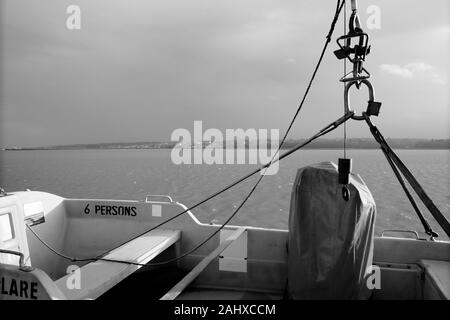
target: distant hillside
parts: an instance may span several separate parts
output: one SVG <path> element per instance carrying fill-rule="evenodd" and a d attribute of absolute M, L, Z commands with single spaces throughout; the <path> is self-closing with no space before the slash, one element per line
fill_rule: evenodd
<path fill-rule="evenodd" d="M 433 139 L 429 140 L 425 139 L 391 139 L 387 138 L 389 145 L 394 149 L 450 149 L 450 139 Z M 352 149 L 376 149 L 380 147 L 374 139 L 364 138 L 354 138 L 346 140 L 346 147 Z M 343 139 L 318 139 L 305 148 L 325 149 L 342 148 L 343 146 Z M 290 148 L 302 140 L 291 140 L 286 142 L 285 147 Z"/>
<path fill-rule="evenodd" d="M 185 145 L 181 146 L 174 142 L 142 142 L 120 143 L 77 144 L 73 145 L 48 146 L 40 147 L 13 147 L 5 148 L 5 150 L 74 150 L 97 149 L 171 149 L 175 147 L 192 148 L 199 148 L 208 146 L 210 142 L 204 142 L 191 145 Z M 450 139 L 387 139 L 391 147 L 395 149 L 450 149 Z M 304 148 L 309 149 L 337 149 L 343 147 L 343 139 L 319 139 Z M 347 148 L 354 149 L 376 149 L 380 146 L 372 139 L 368 138 L 353 138 L 347 140 L 346 144 Z M 305 141 L 305 139 L 290 139 L 285 142 L 283 149 L 289 149 L 301 142 Z M 226 147 L 227 141 L 212 143 L 216 147 Z M 249 141 L 244 141 L 245 149 L 250 147 Z M 268 145 L 264 142 L 261 147 L 265 147 Z M 238 147 L 235 141 L 234 148 Z M 233 144 L 231 140 L 231 145 Z"/>

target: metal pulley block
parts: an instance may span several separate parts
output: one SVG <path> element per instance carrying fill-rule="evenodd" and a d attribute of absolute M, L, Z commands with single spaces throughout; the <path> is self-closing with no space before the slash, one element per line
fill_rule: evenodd
<path fill-rule="evenodd" d="M 366 110 L 363 114 L 359 115 L 353 115 L 352 118 L 356 120 L 365 120 L 364 114 L 369 116 L 373 115 L 378 116 L 381 106 L 381 102 L 376 102 L 374 98 L 374 90 L 372 84 L 366 79 L 359 81 L 353 81 L 349 82 L 345 85 L 344 96 L 344 108 L 346 113 L 350 111 L 349 98 L 349 90 L 352 85 L 356 85 L 365 84 L 369 91 L 369 96 L 368 105 Z"/>
<path fill-rule="evenodd" d="M 381 107 L 381 102 L 371 101 L 369 99 L 368 104 L 368 106 L 366 112 L 367 115 L 370 116 L 377 116 L 379 115 L 379 111 Z"/>
<path fill-rule="evenodd" d="M 370 73 L 363 67 L 363 63 L 366 57 L 370 52 L 370 46 L 368 45 L 369 37 L 361 28 L 358 16 L 355 8 L 349 20 L 349 31 L 347 35 L 339 37 L 336 41 L 340 49 L 334 51 L 335 56 L 340 60 L 343 59 L 348 59 L 353 65 L 353 70 L 340 79 L 341 82 L 345 82 L 368 79 L 370 77 Z M 356 5 L 351 7 L 356 8 Z M 352 46 L 352 41 L 355 44 Z M 359 82 L 357 85 L 359 89 Z"/>
<path fill-rule="evenodd" d="M 351 172 L 352 168 L 352 159 L 344 158 L 339 158 L 338 161 L 338 183 L 343 185 L 342 190 L 342 195 L 345 201 L 348 201 L 350 197 L 350 192 L 347 185 L 349 184 L 349 176 Z"/>
<path fill-rule="evenodd" d="M 338 180 L 339 184 L 347 185 L 349 182 L 349 175 L 352 169 L 352 159 L 344 158 L 339 158 L 338 161 L 338 175 L 339 173 Z"/>
<path fill-rule="evenodd" d="M 369 38 L 368 34 L 364 32 L 360 26 L 359 19 L 355 9 L 349 20 L 349 31 L 347 35 L 344 35 L 338 38 L 336 41 L 340 49 L 335 51 L 334 53 L 339 60 L 347 58 L 353 63 L 364 61 L 366 56 L 370 53 Z M 352 47 L 352 40 L 356 40 L 356 44 Z"/>
<path fill-rule="evenodd" d="M 340 49 L 334 51 L 335 56 L 340 60 L 347 58 L 353 63 L 360 61 L 365 61 L 365 57 L 370 53 L 371 48 L 368 44 L 369 38 L 368 34 L 363 32 L 353 33 L 354 34 L 349 33 L 346 35 L 339 37 L 336 41 Z M 357 43 L 352 48 L 352 39 L 357 39 Z"/>

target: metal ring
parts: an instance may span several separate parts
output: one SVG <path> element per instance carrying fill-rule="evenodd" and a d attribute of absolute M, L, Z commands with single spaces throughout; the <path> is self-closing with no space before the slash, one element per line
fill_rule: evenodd
<path fill-rule="evenodd" d="M 373 102 L 374 100 L 374 90 L 372 85 L 369 80 L 365 79 L 357 81 L 355 81 L 357 80 L 348 82 L 345 86 L 344 95 L 344 108 L 346 113 L 350 112 L 349 99 L 349 90 L 351 86 L 358 83 L 358 82 L 362 83 L 366 85 L 369 91 L 369 102 Z M 357 120 L 363 120 L 365 119 L 364 115 L 364 111 L 360 116 L 356 115 L 352 115 L 352 119 Z"/>

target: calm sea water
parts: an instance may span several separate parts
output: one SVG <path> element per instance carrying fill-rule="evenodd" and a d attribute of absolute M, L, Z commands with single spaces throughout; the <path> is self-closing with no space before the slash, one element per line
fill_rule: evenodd
<path fill-rule="evenodd" d="M 61 151 L 0 151 L 0 183 L 8 192 L 28 189 L 45 191 L 72 198 L 103 198 L 143 200 L 147 194 L 169 194 L 176 200 L 188 206 L 193 204 L 226 185 L 255 167 L 251 165 L 175 165 L 170 160 L 170 150 L 65 150 Z M 265 177 L 255 193 L 232 222 L 238 224 L 286 229 L 288 221 L 290 194 L 297 169 L 305 165 L 325 161 L 336 162 L 343 152 L 339 150 L 303 150 L 282 161 L 278 174 Z M 377 206 L 376 232 L 379 234 L 384 229 L 410 229 L 422 232 L 422 227 L 380 150 L 348 150 L 347 155 L 353 158 L 353 171 L 361 175 L 374 196 Z M 446 217 L 450 219 L 450 150 L 399 150 L 398 154 L 410 169 Z M 222 222 L 230 215 L 246 194 L 256 178 L 240 185 L 194 210 L 194 214 L 203 222 Z M 448 239 L 432 218 L 428 219 L 441 235 L 443 239 Z M 421 206 L 423 212 L 430 217 L 426 209 Z"/>

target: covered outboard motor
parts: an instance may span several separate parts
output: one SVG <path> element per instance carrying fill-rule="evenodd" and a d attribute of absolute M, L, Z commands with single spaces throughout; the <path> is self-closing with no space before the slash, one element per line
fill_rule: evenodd
<path fill-rule="evenodd" d="M 359 175 L 350 174 L 349 185 L 350 197 L 347 202 L 343 199 L 341 190 L 342 186 L 338 184 L 338 170 L 336 164 L 329 162 L 324 162 L 299 169 L 293 187 L 290 206 L 288 256 L 288 284 L 287 289 L 289 297 L 293 299 L 364 299 L 369 298 L 371 293 L 366 284 L 367 278 L 371 273 L 371 269 L 373 253 L 373 240 L 376 209 L 375 202 L 369 190 Z"/>

